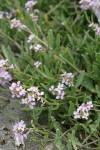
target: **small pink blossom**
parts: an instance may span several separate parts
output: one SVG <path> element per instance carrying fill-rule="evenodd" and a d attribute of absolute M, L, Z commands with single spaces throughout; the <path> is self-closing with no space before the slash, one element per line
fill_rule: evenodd
<path fill-rule="evenodd" d="M 42 63 L 38 61 L 37 60 L 34 64 L 34 65 L 37 69 Z"/>
<path fill-rule="evenodd" d="M 13 126 L 13 130 L 14 134 L 15 144 L 16 146 L 20 146 L 21 144 L 24 145 L 24 140 L 26 140 L 28 135 L 32 130 L 31 128 L 29 129 L 26 128 L 26 125 L 22 119 L 21 121 L 17 123 Z"/>
<path fill-rule="evenodd" d="M 22 99 L 22 104 L 24 104 L 30 108 L 30 109 L 34 109 L 35 106 L 37 101 L 39 101 L 42 105 L 43 102 L 42 97 L 44 94 L 44 92 L 40 92 L 38 88 L 39 87 L 34 87 L 36 86 L 32 87 L 31 87 L 28 89 L 27 90 L 28 93 L 26 98 Z"/>
<path fill-rule="evenodd" d="M 91 8 L 91 6 L 92 0 L 80 0 L 79 2 L 81 9 L 86 10 L 90 8 Z"/>
<path fill-rule="evenodd" d="M 36 37 L 34 36 L 36 35 L 32 34 L 30 35 L 29 36 L 27 42 L 28 43 L 32 42 L 32 40 Z"/>
<path fill-rule="evenodd" d="M 14 65 L 12 63 L 9 68 L 12 69 L 14 69 Z"/>
<path fill-rule="evenodd" d="M 16 82 L 18 83 L 13 82 L 9 88 L 11 91 L 13 99 L 15 97 L 19 98 L 25 96 L 26 95 L 26 91 L 25 90 L 20 83 L 20 81 Z"/>
<path fill-rule="evenodd" d="M 61 76 L 62 76 L 62 83 L 70 87 L 74 86 L 73 82 L 74 76 L 72 73 L 68 73 L 64 72 Z"/>
<path fill-rule="evenodd" d="M 9 73 L 9 72 L 4 69 L 0 69 L 0 85 L 4 86 L 5 85 L 9 83 L 12 79 L 12 77 Z"/>
<path fill-rule="evenodd" d="M 53 84 L 49 89 L 50 92 L 54 95 L 55 95 L 55 89 Z"/>
<path fill-rule="evenodd" d="M 32 19 L 32 21 L 36 23 L 38 20 L 38 16 L 33 13 L 31 13 L 30 16 Z"/>
<path fill-rule="evenodd" d="M 6 68 L 8 64 L 7 65 L 8 61 L 6 58 L 6 60 L 2 59 L 1 61 L 0 59 L 0 68 L 5 69 Z"/>
<path fill-rule="evenodd" d="M 85 103 L 87 104 L 83 103 L 78 107 L 76 111 L 74 111 L 74 118 L 77 119 L 82 119 L 80 118 L 85 119 L 87 120 L 89 115 L 89 109 L 90 111 L 93 106 L 92 101 L 88 101 L 90 102 Z"/>
<path fill-rule="evenodd" d="M 29 0 L 29 1 L 25 3 L 25 7 L 27 11 L 30 11 L 31 8 L 36 5 L 37 2 L 32 0 Z"/>
<path fill-rule="evenodd" d="M 11 29 L 16 28 L 17 28 L 20 33 L 22 30 L 23 29 L 27 29 L 27 26 L 23 25 L 20 21 L 21 20 L 18 20 L 15 18 L 11 20 Z"/>
<path fill-rule="evenodd" d="M 63 89 L 64 85 L 60 83 L 58 83 L 57 88 L 56 87 L 55 89 L 53 84 L 49 89 L 49 92 L 50 90 L 52 94 L 55 95 L 56 95 L 56 99 L 64 99 L 65 92 L 64 91 L 64 87 Z"/>
<path fill-rule="evenodd" d="M 42 46 L 39 44 L 35 45 L 34 48 L 35 52 L 41 51 L 42 50 Z"/>

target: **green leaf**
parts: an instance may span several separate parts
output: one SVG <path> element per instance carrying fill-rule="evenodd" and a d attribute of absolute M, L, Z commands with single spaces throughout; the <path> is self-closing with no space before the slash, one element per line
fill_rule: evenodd
<path fill-rule="evenodd" d="M 59 49 L 60 47 L 60 34 L 57 34 L 56 41 L 56 49 Z"/>
<path fill-rule="evenodd" d="M 41 113 L 42 113 L 43 109 L 39 108 L 40 109 L 35 108 L 34 107 L 33 112 L 32 118 L 35 125 L 36 125 L 38 124 L 38 120 Z"/>
<path fill-rule="evenodd" d="M 47 38 L 48 43 L 49 47 L 53 48 L 54 40 L 53 31 L 51 30 L 49 30 Z"/>
<path fill-rule="evenodd" d="M 67 144 L 68 150 L 72 150 L 72 145 L 71 141 L 68 141 Z"/>
<path fill-rule="evenodd" d="M 83 145 L 79 142 L 78 138 L 76 138 L 75 134 L 75 130 L 72 130 L 72 133 L 70 133 L 69 132 L 68 137 L 72 144 L 74 149 L 77 150 L 78 150 L 78 146 L 82 146 Z"/>
<path fill-rule="evenodd" d="M 100 90 L 98 86 L 96 84 L 96 90 L 95 91 L 97 94 L 98 98 L 100 98 Z"/>
<path fill-rule="evenodd" d="M 7 60 L 11 63 L 9 64 L 16 64 L 16 60 L 12 51 L 11 50 L 11 49 L 8 45 L 7 49 L 5 46 L 2 46 L 2 51 L 6 59 L 9 59 Z"/>
<path fill-rule="evenodd" d="M 81 84 L 83 86 L 87 89 L 92 92 L 95 92 L 95 90 L 93 82 L 89 77 L 85 76 L 84 77 L 84 78 Z"/>
<path fill-rule="evenodd" d="M 59 124 L 53 116 L 51 117 L 52 123 L 56 131 L 54 143 L 55 145 L 58 149 L 59 150 L 64 150 L 64 148 L 62 143 L 61 134 L 62 136 L 61 128 Z"/>
<path fill-rule="evenodd" d="M 70 106 L 69 107 L 68 114 L 69 116 L 73 115 L 74 109 L 74 105 L 70 100 Z"/>
<path fill-rule="evenodd" d="M 84 77 L 85 71 L 81 71 L 81 72 L 77 79 L 75 86 L 78 87 L 80 86 L 82 82 Z"/>

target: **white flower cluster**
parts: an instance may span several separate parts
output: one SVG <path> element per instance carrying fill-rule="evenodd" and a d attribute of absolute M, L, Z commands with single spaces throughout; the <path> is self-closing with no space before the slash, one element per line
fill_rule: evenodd
<path fill-rule="evenodd" d="M 53 84 L 49 89 L 49 90 L 54 96 L 56 93 L 56 96 L 57 94 L 56 99 L 64 99 L 65 92 L 64 91 L 64 87 L 63 89 L 64 85 L 59 83 L 58 82 L 57 89 L 56 87 L 55 89 Z"/>
<path fill-rule="evenodd" d="M 33 22 L 36 23 L 38 20 L 38 15 L 37 15 L 39 12 L 39 10 L 37 9 L 32 10 L 32 7 L 36 5 L 38 3 L 35 1 L 31 0 L 25 3 L 25 7 L 28 13 L 29 11 L 30 13 L 30 17 L 31 17 Z"/>
<path fill-rule="evenodd" d="M 9 73 L 9 72 L 3 69 L 0 69 L 0 85 L 4 86 L 5 85 L 11 81 L 12 79 L 12 77 Z"/>
<path fill-rule="evenodd" d="M 42 63 L 38 61 L 37 60 L 34 64 L 34 65 L 36 68 L 40 67 L 40 66 Z"/>
<path fill-rule="evenodd" d="M 0 11 L 0 19 L 5 18 L 9 19 L 14 15 L 16 11 L 14 10 L 10 11 L 12 12 Z"/>
<path fill-rule="evenodd" d="M 28 28 L 19 21 L 21 20 L 18 20 L 15 18 L 11 20 L 11 29 L 16 28 L 17 28 L 20 33 L 22 30 L 22 29 L 26 29 Z"/>
<path fill-rule="evenodd" d="M 4 69 L 8 66 L 7 65 L 8 60 L 6 59 L 7 60 L 2 59 L 1 61 L 0 59 L 0 68 Z"/>
<path fill-rule="evenodd" d="M 5 85 L 11 81 L 12 79 L 12 77 L 7 70 L 7 67 L 10 68 L 8 65 L 8 60 L 6 59 L 7 60 L 2 59 L 1 61 L 0 59 L 0 85 L 4 86 Z"/>
<path fill-rule="evenodd" d="M 33 11 L 34 12 L 30 14 L 30 16 L 32 19 L 32 21 L 36 23 L 38 20 L 38 15 L 36 15 L 40 12 L 39 11 L 38 9 L 34 9 Z"/>
<path fill-rule="evenodd" d="M 9 88 L 11 91 L 13 99 L 15 97 L 19 98 L 26 95 L 26 92 L 22 85 L 21 86 L 20 81 L 16 82 L 18 83 L 13 82 Z"/>
<path fill-rule="evenodd" d="M 28 38 L 27 43 L 28 43 L 32 42 L 35 37 L 35 35 L 34 34 L 30 34 Z"/>
<path fill-rule="evenodd" d="M 62 76 L 62 83 L 68 86 L 69 87 L 70 87 L 74 86 L 73 82 L 74 76 L 72 73 L 68 73 L 64 72 L 61 76 Z"/>
<path fill-rule="evenodd" d="M 33 109 L 36 104 L 36 101 L 39 101 L 42 105 L 43 102 L 42 97 L 44 94 L 44 92 L 40 92 L 38 88 L 39 87 L 32 87 L 28 89 L 27 90 L 28 94 L 26 98 L 22 99 L 22 104 L 26 104 L 30 109 Z"/>
<path fill-rule="evenodd" d="M 100 35 L 100 26 L 99 28 L 98 24 L 92 23 L 88 26 L 91 27 L 96 33 L 96 35 Z"/>
<path fill-rule="evenodd" d="M 86 10 L 90 8 L 91 8 L 92 4 L 92 0 L 80 0 L 79 2 L 81 9 Z"/>
<path fill-rule="evenodd" d="M 90 102 L 85 103 L 87 104 L 83 103 L 82 102 L 81 106 L 78 106 L 80 107 L 76 109 L 78 110 L 74 111 L 74 118 L 77 119 L 82 119 L 80 118 L 85 119 L 87 120 L 89 115 L 89 111 L 93 106 L 92 101 L 88 101 Z"/>
<path fill-rule="evenodd" d="M 32 7 L 36 5 L 37 2 L 32 0 L 29 0 L 29 1 L 25 3 L 25 7 L 28 12 L 29 12 Z"/>
<path fill-rule="evenodd" d="M 28 135 L 32 130 L 32 128 L 28 129 L 27 130 L 26 125 L 22 119 L 20 122 L 16 123 L 13 127 L 14 136 L 15 140 L 15 144 L 16 146 L 20 146 L 21 144 L 24 145 L 24 140 L 26 140 Z"/>
<path fill-rule="evenodd" d="M 81 9 L 86 10 L 91 8 L 94 9 L 99 9 L 100 7 L 100 1 L 98 0 L 80 0 L 79 2 Z"/>
<path fill-rule="evenodd" d="M 35 45 L 30 45 L 29 49 L 34 49 L 35 53 L 36 52 L 42 51 L 42 46 L 39 44 Z"/>
<path fill-rule="evenodd" d="M 49 90 L 53 95 L 57 94 L 56 99 L 64 99 L 65 92 L 64 91 L 64 84 L 68 86 L 69 87 L 70 87 L 74 86 L 73 82 L 74 78 L 74 75 L 71 73 L 67 73 L 66 70 L 62 75 L 61 73 L 62 84 L 58 83 L 58 85 L 56 89 L 53 84 L 49 89 Z"/>

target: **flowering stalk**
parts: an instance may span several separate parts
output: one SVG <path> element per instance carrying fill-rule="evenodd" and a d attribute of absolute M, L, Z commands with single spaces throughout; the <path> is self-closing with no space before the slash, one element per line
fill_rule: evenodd
<path fill-rule="evenodd" d="M 15 97 L 19 98 L 26 95 L 26 92 L 22 85 L 21 86 L 20 81 L 16 82 L 18 83 L 13 82 L 9 88 L 11 91 L 13 99 Z"/>
<path fill-rule="evenodd" d="M 9 66 L 7 58 L 6 60 L 2 59 L 1 61 L 0 59 L 0 85 L 4 86 L 10 82 L 12 80 L 12 76 L 11 75 L 7 70 L 12 68 L 12 66 Z"/>
<path fill-rule="evenodd" d="M 32 128 L 28 129 L 27 130 L 26 125 L 22 119 L 21 121 L 17 123 L 13 126 L 13 130 L 14 134 L 15 144 L 16 146 L 20 146 L 21 144 L 24 145 L 24 140 L 26 140 L 28 135 L 32 130 Z"/>
<path fill-rule="evenodd" d="M 56 95 L 57 93 L 56 99 L 64 99 L 64 97 L 65 93 L 63 87 L 65 86 L 62 84 L 58 83 L 57 88 L 56 87 L 55 89 L 53 84 L 49 89 L 50 92 L 54 95 Z"/>
<path fill-rule="evenodd" d="M 74 111 L 74 118 L 77 119 L 86 119 L 87 121 L 89 114 L 89 109 L 90 111 L 93 106 L 92 101 L 87 102 L 86 104 L 84 103 L 81 104 L 81 106 L 78 106 L 80 107 L 76 109 L 78 110 Z"/>
<path fill-rule="evenodd" d="M 37 101 L 38 102 L 39 101 L 42 105 L 43 103 L 42 97 L 44 94 L 44 92 L 40 92 L 38 88 L 39 87 L 34 87 L 36 86 L 32 87 L 31 87 L 27 89 L 27 94 L 26 98 L 23 98 L 22 100 L 22 104 L 24 104 L 30 108 L 31 109 L 33 109 L 35 106 Z"/>

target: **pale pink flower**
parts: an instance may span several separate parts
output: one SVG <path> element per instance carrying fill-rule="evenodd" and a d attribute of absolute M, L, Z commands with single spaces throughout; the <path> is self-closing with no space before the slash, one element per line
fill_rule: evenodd
<path fill-rule="evenodd" d="M 86 10 L 90 8 L 91 8 L 91 4 L 92 0 L 80 0 L 79 2 L 81 9 Z"/>
<path fill-rule="evenodd" d="M 1 68 L 0 71 L 0 85 L 4 86 L 5 85 L 9 83 L 12 79 L 12 77 L 9 73 L 9 72 L 4 69 Z"/>
<path fill-rule="evenodd" d="M 32 19 L 32 21 L 36 23 L 38 20 L 38 16 L 33 13 L 31 13 L 30 16 Z"/>
<path fill-rule="evenodd" d="M 74 86 L 73 82 L 74 76 L 72 73 L 68 73 L 64 72 L 61 76 L 62 76 L 62 83 L 70 87 Z"/>
<path fill-rule="evenodd" d="M 32 42 L 35 37 L 35 36 L 36 35 L 33 34 L 29 35 L 27 42 L 28 43 Z"/>
<path fill-rule="evenodd" d="M 15 97 L 19 98 L 25 96 L 26 95 L 26 91 L 25 90 L 20 83 L 20 81 L 16 82 L 18 83 L 13 82 L 9 88 L 11 91 L 13 99 Z"/>
<path fill-rule="evenodd" d="M 6 60 L 2 59 L 1 61 L 0 59 L 0 68 L 5 69 L 7 66 L 8 62 L 7 58 Z"/>
<path fill-rule="evenodd" d="M 42 50 L 42 46 L 39 44 L 35 45 L 34 48 L 35 52 L 41 51 Z"/>
<path fill-rule="evenodd" d="M 23 29 L 27 29 L 27 26 L 23 25 L 20 21 L 21 20 L 18 20 L 15 18 L 11 20 L 11 29 L 16 28 L 17 28 L 20 33 L 22 30 Z"/>
<path fill-rule="evenodd" d="M 34 65 L 37 69 L 42 63 L 38 61 L 37 60 L 34 64 Z"/>
<path fill-rule="evenodd" d="M 43 102 L 42 97 L 44 94 L 44 92 L 40 92 L 38 88 L 39 87 L 34 87 L 36 86 L 33 87 L 29 87 L 31 88 L 27 89 L 28 94 L 26 98 L 22 99 L 22 104 L 24 104 L 30 108 L 30 109 L 34 109 L 35 106 L 37 101 L 39 101 L 42 105 Z"/>
<path fill-rule="evenodd" d="M 14 65 L 12 63 L 9 68 L 12 69 L 14 69 Z"/>
<path fill-rule="evenodd" d="M 31 8 L 36 5 L 37 2 L 32 0 L 29 0 L 29 1 L 25 3 L 25 7 L 27 11 L 30 11 Z"/>
<path fill-rule="evenodd" d="M 87 104 L 83 103 L 78 107 L 76 111 L 74 111 L 74 118 L 77 119 L 81 119 L 82 118 L 87 120 L 89 115 L 89 111 L 93 106 L 92 101 L 88 101 L 90 102 L 85 103 Z"/>
<path fill-rule="evenodd" d="M 32 130 L 31 128 L 29 129 L 26 128 L 26 125 L 22 119 L 21 121 L 17 123 L 13 126 L 13 130 L 14 134 L 15 144 L 16 146 L 20 146 L 21 144 L 24 145 L 24 140 L 26 140 L 28 135 Z"/>
<path fill-rule="evenodd" d="M 55 89 L 53 84 L 49 89 L 50 92 L 54 95 L 55 95 Z"/>

